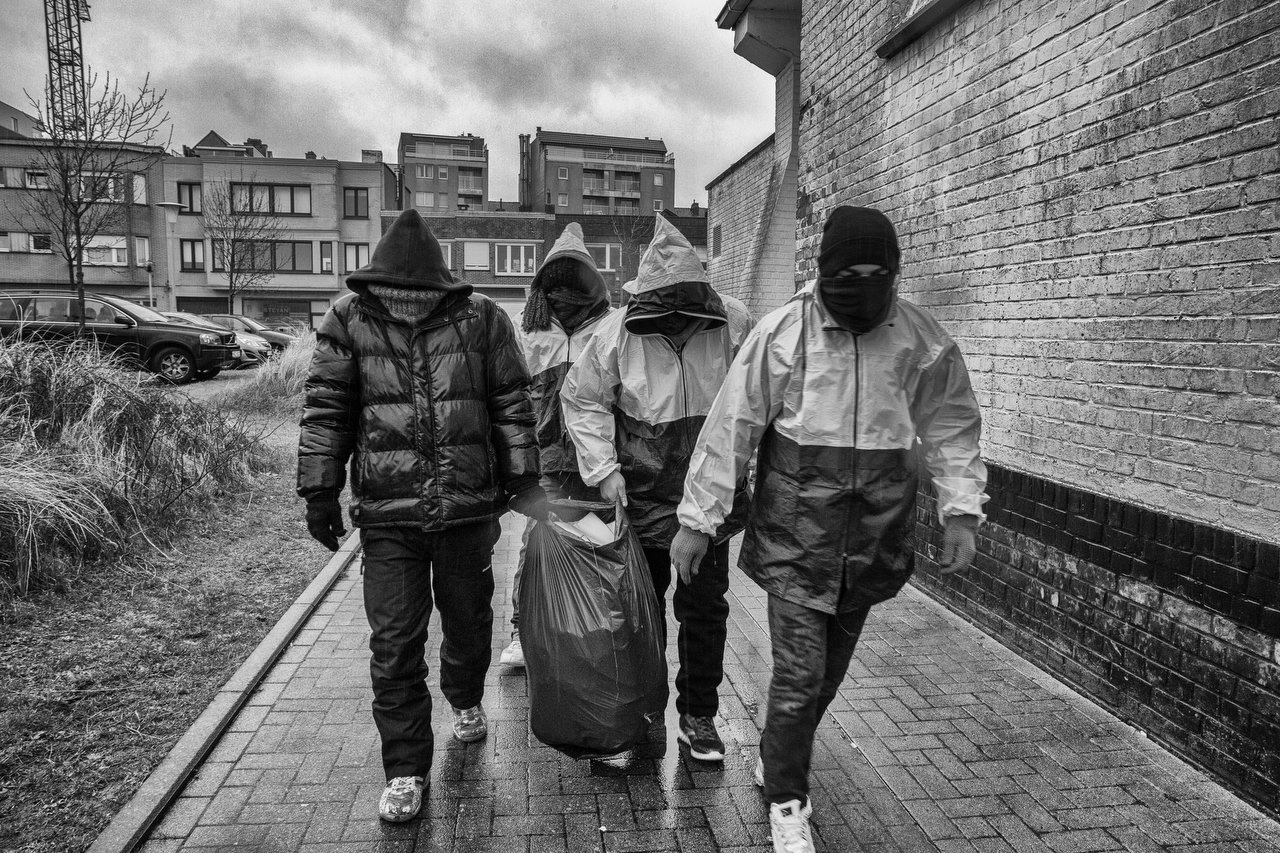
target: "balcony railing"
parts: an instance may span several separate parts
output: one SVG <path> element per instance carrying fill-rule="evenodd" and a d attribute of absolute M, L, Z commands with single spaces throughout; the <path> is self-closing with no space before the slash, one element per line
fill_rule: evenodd
<path fill-rule="evenodd" d="M 596 191 L 599 192 L 604 192 L 608 190 L 608 181 L 601 179 L 584 179 L 583 184 L 583 188 L 584 192 Z"/>
<path fill-rule="evenodd" d="M 640 192 L 640 183 L 638 182 L 623 181 L 615 180 L 614 185 L 614 190 L 620 192 L 632 192 L 636 193 Z"/>
<path fill-rule="evenodd" d="M 473 194 L 478 195 L 483 193 L 483 185 L 482 181 L 475 179 L 468 180 L 466 179 L 460 179 L 458 185 L 458 190 L 460 194 Z"/>

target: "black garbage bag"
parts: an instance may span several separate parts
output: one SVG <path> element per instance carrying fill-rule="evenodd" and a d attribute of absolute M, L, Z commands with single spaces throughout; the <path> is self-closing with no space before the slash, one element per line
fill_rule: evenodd
<path fill-rule="evenodd" d="M 536 522 L 530 532 L 519 593 L 520 635 L 525 657 L 532 732 L 538 740 L 575 758 L 612 755 L 643 741 L 650 720 L 663 714 L 668 700 L 667 673 L 658 605 L 641 547 L 623 511 L 609 504 L 578 501 L 554 501 L 550 508 L 561 518 L 576 519 L 589 510 L 604 519 L 622 518 L 616 540 L 597 546 L 561 532 L 552 523 Z"/>

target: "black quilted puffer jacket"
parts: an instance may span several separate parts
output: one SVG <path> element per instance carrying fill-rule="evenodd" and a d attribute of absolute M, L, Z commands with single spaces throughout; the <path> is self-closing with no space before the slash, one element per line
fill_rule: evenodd
<path fill-rule="evenodd" d="M 407 211 L 387 231 L 368 265 L 350 276 L 347 285 L 357 292 L 340 299 L 325 316 L 317 332 L 317 348 L 306 384 L 299 449 L 298 493 L 305 498 L 342 490 L 349 459 L 352 496 L 351 518 L 356 527 L 411 527 L 433 530 L 493 519 L 505 512 L 508 499 L 538 479 L 538 456 L 529 391 L 530 378 L 510 319 L 494 302 L 452 281 L 437 243 L 416 211 Z M 431 312 L 411 324 L 394 316 L 366 289 L 370 283 L 445 291 Z"/>

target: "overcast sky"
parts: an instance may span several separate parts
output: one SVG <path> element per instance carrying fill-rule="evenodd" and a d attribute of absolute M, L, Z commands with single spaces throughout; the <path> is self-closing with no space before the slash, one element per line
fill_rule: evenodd
<path fill-rule="evenodd" d="M 399 132 L 483 135 L 490 149 L 490 195 L 514 201 L 517 196 L 517 134 L 545 130 L 662 138 L 676 157 L 676 204 L 705 203 L 704 184 L 773 131 L 773 79 L 732 52 L 732 33 L 714 25 L 723 0 L 190 0 L 91 0 L 91 19 L 82 28 L 86 64 L 136 88 L 147 72 L 166 96 L 173 123 L 173 148 L 193 144 L 212 128 L 232 142 L 261 137 L 277 156 L 302 156 L 307 149 L 329 158 L 358 160 L 362 148 L 380 149 L 394 163 Z M 0 29 L 0 100 L 25 109 L 25 91 L 40 93 L 47 70 L 42 0 L 3 0 L 5 26 Z"/>

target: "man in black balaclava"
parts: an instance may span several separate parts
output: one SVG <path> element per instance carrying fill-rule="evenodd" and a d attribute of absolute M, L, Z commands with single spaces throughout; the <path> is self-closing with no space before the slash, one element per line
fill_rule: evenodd
<path fill-rule="evenodd" d="M 935 490 L 944 543 L 936 559 L 943 575 L 964 570 L 975 556 L 975 533 L 982 516 L 986 471 L 979 454 L 980 414 L 960 351 L 942 328 L 928 313 L 895 295 L 899 253 L 895 232 L 884 214 L 868 208 L 839 207 L 828 218 L 821 243 L 818 282 L 763 319 L 742 345 L 695 443 L 676 516 L 681 526 L 671 545 L 672 562 L 682 574 L 695 565 L 732 504 L 734 489 L 758 448 L 757 490 L 744 535 L 739 565 L 766 593 L 774 665 L 756 778 L 769 801 L 774 850 L 813 851 L 809 825 L 809 772 L 815 729 L 840 686 L 871 606 L 896 595 L 914 569 L 918 467 L 923 464 Z"/>

